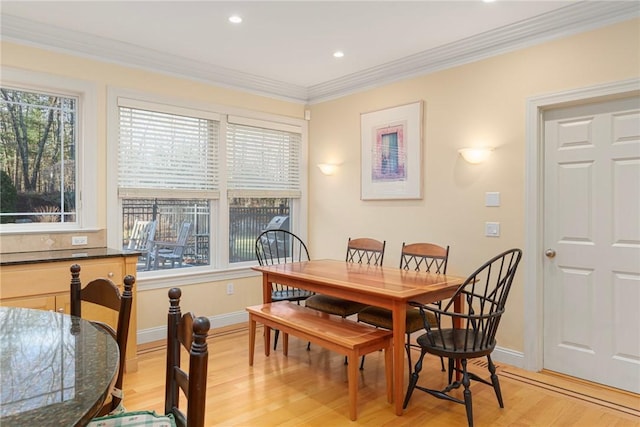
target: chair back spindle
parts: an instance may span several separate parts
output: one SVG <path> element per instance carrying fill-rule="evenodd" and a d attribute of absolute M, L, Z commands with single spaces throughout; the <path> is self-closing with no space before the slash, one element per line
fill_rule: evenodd
<path fill-rule="evenodd" d="M 196 317 L 190 312 L 182 315 L 180 307 L 181 290 L 177 288 L 171 288 L 168 293 L 170 302 L 167 327 L 167 355 L 165 401 L 165 414 L 173 414 L 178 427 L 204 427 L 208 362 L 208 347 L 206 339 L 210 328 L 210 320 L 205 317 Z M 181 368 L 181 346 L 189 350 L 189 369 L 188 373 Z M 180 389 L 188 400 L 186 416 L 179 406 Z"/>

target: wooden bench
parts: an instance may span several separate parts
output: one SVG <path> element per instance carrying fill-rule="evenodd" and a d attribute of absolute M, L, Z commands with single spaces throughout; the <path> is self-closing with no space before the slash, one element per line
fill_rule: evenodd
<path fill-rule="evenodd" d="M 249 365 L 253 366 L 255 345 L 256 322 L 260 322 L 266 326 L 280 330 L 283 334 L 283 355 L 288 356 L 288 335 L 290 334 L 348 357 L 349 414 L 352 421 L 357 419 L 358 361 L 361 356 L 379 350 L 385 350 L 385 367 L 387 399 L 390 404 L 393 400 L 392 393 L 392 332 L 387 330 L 379 329 L 347 319 L 313 310 L 288 301 L 283 301 L 253 306 L 245 308 L 249 313 Z M 265 334 L 265 355 L 269 357 L 270 351 L 267 334 Z"/>

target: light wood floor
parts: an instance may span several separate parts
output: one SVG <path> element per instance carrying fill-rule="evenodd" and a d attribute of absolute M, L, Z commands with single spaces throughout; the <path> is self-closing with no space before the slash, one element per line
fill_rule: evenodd
<path fill-rule="evenodd" d="M 245 328 L 216 331 L 209 339 L 209 366 L 206 423 L 211 426 L 338 426 L 346 425 L 383 426 L 466 426 L 465 406 L 434 398 L 416 390 L 403 416 L 397 417 L 385 397 L 383 355 L 380 351 L 366 357 L 365 369 L 361 371 L 358 401 L 358 420 L 353 422 L 348 419 L 348 397 L 347 376 L 344 357 L 315 346 L 306 352 L 306 343 L 291 337 L 289 358 L 282 355 L 281 346 L 266 359 L 261 340 L 257 339 L 255 363 L 253 367 L 248 366 L 248 332 Z M 551 373 L 531 373 L 506 365 L 498 367 L 505 408 L 500 409 L 491 387 L 472 382 L 475 426 L 640 426 L 640 396 L 590 384 Z M 141 350 L 138 372 L 125 375 L 124 400 L 127 410 L 151 409 L 163 413 L 165 358 L 164 348 Z M 440 371 L 439 359 L 428 355 L 419 383 L 436 389 L 446 381 L 446 374 Z M 474 363 L 471 370 L 483 376 L 486 371 L 483 363 Z"/>

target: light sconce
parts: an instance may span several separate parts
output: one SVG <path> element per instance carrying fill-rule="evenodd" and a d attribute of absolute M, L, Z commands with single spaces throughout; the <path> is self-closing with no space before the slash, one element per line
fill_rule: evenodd
<path fill-rule="evenodd" d="M 321 171 L 324 175 L 334 175 L 338 168 L 338 164 L 326 163 L 321 163 L 317 165 Z"/>
<path fill-rule="evenodd" d="M 480 148 L 463 148 L 458 150 L 458 151 L 466 162 L 473 164 L 478 164 L 483 162 L 487 160 L 494 148 L 488 147 L 482 147 Z"/>

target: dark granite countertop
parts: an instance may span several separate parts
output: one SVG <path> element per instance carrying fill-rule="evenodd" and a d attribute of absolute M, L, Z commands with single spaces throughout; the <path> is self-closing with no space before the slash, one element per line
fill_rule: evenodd
<path fill-rule="evenodd" d="M 61 261 L 71 261 L 79 259 L 105 258 L 108 257 L 120 257 L 124 255 L 139 254 L 139 252 L 131 251 L 124 251 L 104 247 L 102 248 L 90 248 L 67 250 L 56 250 L 32 252 L 17 252 L 0 254 L 0 266 L 22 264 L 26 264 Z"/>
<path fill-rule="evenodd" d="M 0 307 L 0 404 L 0 426 L 83 426 L 95 415 L 107 396 L 111 382 L 117 372 L 119 360 L 119 351 L 116 341 L 104 330 L 95 326 L 86 320 L 56 312 L 12 307 Z"/>

